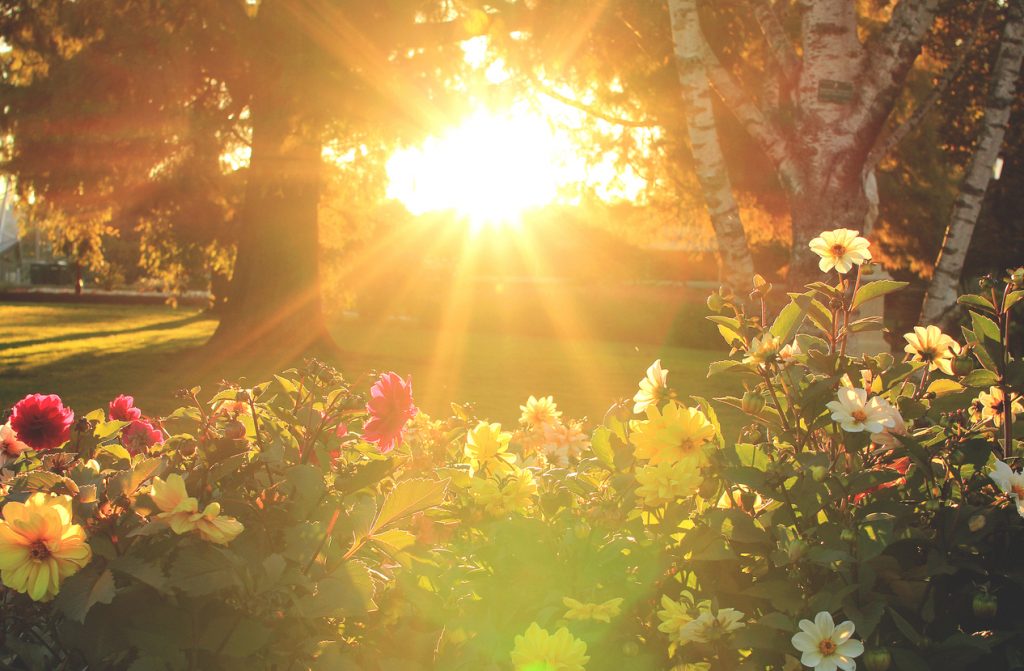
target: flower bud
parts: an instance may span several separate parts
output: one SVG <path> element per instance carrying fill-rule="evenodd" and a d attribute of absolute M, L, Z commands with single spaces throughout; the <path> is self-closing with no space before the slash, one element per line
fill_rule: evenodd
<path fill-rule="evenodd" d="M 974 370 L 975 366 L 973 358 L 965 355 L 956 357 L 953 362 L 952 369 L 955 375 L 960 376 L 965 376 Z"/>
<path fill-rule="evenodd" d="M 795 563 L 801 559 L 806 554 L 808 547 L 807 543 L 801 539 L 796 539 L 788 543 L 787 550 L 787 555 L 790 561 Z"/>
<path fill-rule="evenodd" d="M 890 651 L 884 647 L 879 647 L 867 651 L 863 660 L 867 671 L 887 671 L 891 668 L 892 658 Z"/>
<path fill-rule="evenodd" d="M 711 293 L 706 300 L 706 304 L 709 310 L 716 313 L 721 312 L 725 305 L 723 298 L 717 293 Z"/>
<path fill-rule="evenodd" d="M 815 482 L 821 482 L 825 480 L 827 476 L 828 472 L 826 468 L 822 466 L 814 466 L 810 469 L 812 477 Z"/>
<path fill-rule="evenodd" d="M 1024 286 L 1024 267 L 1020 267 L 1010 272 L 1010 281 L 1015 287 L 1019 288 Z"/>
<path fill-rule="evenodd" d="M 757 414 L 764 408 L 765 402 L 764 398 L 759 393 L 752 391 L 748 391 L 743 394 L 741 401 L 741 408 L 745 413 L 752 414 Z"/>

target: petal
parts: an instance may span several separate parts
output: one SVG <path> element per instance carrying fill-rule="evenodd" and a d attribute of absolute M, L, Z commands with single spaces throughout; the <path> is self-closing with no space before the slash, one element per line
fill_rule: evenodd
<path fill-rule="evenodd" d="M 823 658 L 819 664 L 815 666 L 815 671 L 836 671 L 838 665 L 837 665 L 834 655 L 827 658 Z"/>
<path fill-rule="evenodd" d="M 838 654 L 848 658 L 852 658 L 857 657 L 863 654 L 865 649 L 863 643 L 857 639 L 848 639 L 836 648 Z"/>
<path fill-rule="evenodd" d="M 837 645 L 841 645 L 849 640 L 853 634 L 855 629 L 855 625 L 852 621 L 848 620 L 835 627 L 832 639 Z"/>
<path fill-rule="evenodd" d="M 801 656 L 801 663 L 808 667 L 815 668 L 822 662 L 822 654 L 817 649 L 812 651 L 804 652 Z"/>
<path fill-rule="evenodd" d="M 801 631 L 793 636 L 791 640 L 792 644 L 798 651 L 805 652 L 817 651 L 819 639 L 812 634 L 805 631 Z"/>
<path fill-rule="evenodd" d="M 835 629 L 835 625 L 832 615 L 827 611 L 820 611 L 815 617 L 815 623 L 823 639 L 832 637 Z"/>

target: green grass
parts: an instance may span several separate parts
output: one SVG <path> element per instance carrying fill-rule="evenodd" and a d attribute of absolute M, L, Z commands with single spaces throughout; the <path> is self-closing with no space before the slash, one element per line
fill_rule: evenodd
<path fill-rule="evenodd" d="M 353 379 L 374 368 L 413 375 L 417 403 L 430 414 L 447 413 L 449 401 L 474 402 L 480 415 L 507 422 L 514 420 L 528 395 L 552 394 L 569 416 L 599 419 L 615 399 L 632 396 L 648 364 L 659 356 L 670 371 L 670 382 L 681 394 L 718 395 L 731 391 L 707 380 L 707 363 L 723 356 L 717 351 L 579 338 L 563 339 L 540 336 L 434 330 L 393 323 L 371 326 L 352 320 L 336 322 L 331 328 L 344 353 L 336 364 Z M 29 392 L 57 393 L 81 413 L 102 406 L 119 393 L 133 393 L 144 410 L 155 415 L 175 408 L 174 389 L 201 384 L 210 392 L 221 378 L 231 379 L 245 372 L 253 382 L 272 373 L 257 364 L 209 359 L 199 348 L 216 328 L 216 322 L 194 310 L 159 307 L 52 304 L 0 304 L 0 406 L 6 408 Z"/>

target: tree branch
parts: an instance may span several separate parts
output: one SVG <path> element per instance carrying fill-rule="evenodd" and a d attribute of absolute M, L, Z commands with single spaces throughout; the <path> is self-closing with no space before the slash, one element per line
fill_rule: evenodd
<path fill-rule="evenodd" d="M 563 95 L 534 77 L 530 75 L 531 84 L 545 95 L 561 103 L 574 108 L 594 117 L 613 124 L 634 128 L 648 128 L 660 125 L 653 121 L 645 119 L 641 120 L 635 120 L 619 117 L 603 112 L 592 105 L 582 102 L 574 98 Z"/>
<path fill-rule="evenodd" d="M 855 131 L 869 135 L 879 132 L 893 108 L 911 68 L 920 53 L 924 39 L 935 19 L 941 0 L 900 0 L 885 28 L 867 44 L 868 55 L 859 83 L 860 94 L 859 101 L 850 118 L 851 126 Z"/>
<path fill-rule="evenodd" d="M 782 77 L 787 83 L 795 81 L 800 66 L 799 59 L 789 39 L 786 34 L 781 21 L 770 0 L 747 0 L 775 60 L 782 72 Z"/>

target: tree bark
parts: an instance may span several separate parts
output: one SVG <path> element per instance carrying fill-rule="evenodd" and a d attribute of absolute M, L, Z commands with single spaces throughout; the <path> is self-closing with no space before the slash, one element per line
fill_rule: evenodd
<path fill-rule="evenodd" d="M 256 63 L 264 73 L 251 101 L 253 136 L 234 272 L 222 319 L 210 345 L 226 353 L 273 352 L 287 358 L 307 352 L 332 352 L 335 346 L 324 321 L 320 287 L 318 211 L 320 189 L 322 140 L 320 126 L 307 111 L 306 100 L 315 93 L 302 90 L 302 78 L 290 70 L 299 59 L 281 62 L 276 59 L 279 52 L 287 59 L 302 49 L 303 31 L 289 12 L 277 9 L 277 3 L 265 3 L 258 18 L 263 50 Z"/>
<path fill-rule="evenodd" d="M 946 231 L 933 276 L 925 297 L 920 318 L 921 323 L 947 326 L 956 316 L 955 310 L 965 260 L 986 192 L 993 175 L 993 168 L 1004 140 L 1024 56 L 1024 4 L 1020 0 L 1012 0 L 1002 34 L 999 51 L 992 75 L 989 94 L 977 143 L 969 164 Z"/>
<path fill-rule="evenodd" d="M 748 287 L 753 273 L 753 263 L 720 144 L 712 106 L 711 92 L 706 71 L 706 46 L 700 27 L 695 0 L 668 0 L 676 66 L 682 94 L 687 112 L 687 125 L 691 147 L 695 160 L 697 177 L 702 190 L 716 238 L 719 254 L 720 280 L 735 290 Z"/>

